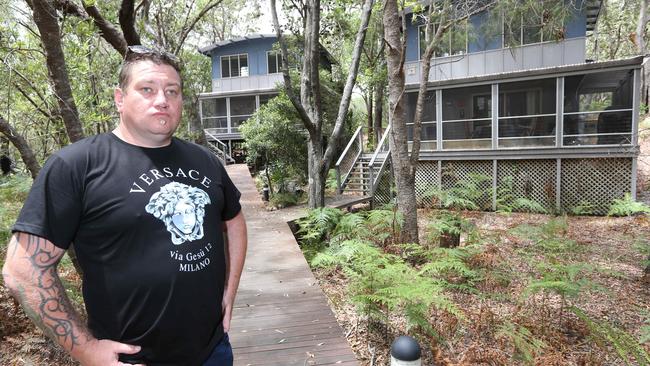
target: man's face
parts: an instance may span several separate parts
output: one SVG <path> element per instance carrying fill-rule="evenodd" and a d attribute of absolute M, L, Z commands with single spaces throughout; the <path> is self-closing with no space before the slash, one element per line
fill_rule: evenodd
<path fill-rule="evenodd" d="M 167 145 L 180 122 L 182 110 L 182 96 L 180 76 L 173 67 L 163 64 L 158 65 L 150 61 L 141 61 L 132 65 L 128 84 L 124 90 L 117 88 L 114 94 L 115 101 L 120 117 L 121 133 L 127 135 L 126 141 L 139 146 L 150 147 L 157 147 Z"/>

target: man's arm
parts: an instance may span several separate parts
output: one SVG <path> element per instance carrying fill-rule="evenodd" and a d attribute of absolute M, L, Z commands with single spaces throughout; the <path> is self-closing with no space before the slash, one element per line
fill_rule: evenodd
<path fill-rule="evenodd" d="M 228 240 L 226 250 L 226 262 L 227 266 L 226 279 L 222 304 L 223 318 L 223 327 L 225 332 L 229 331 L 233 305 L 243 269 L 247 247 L 247 231 L 245 219 L 241 211 L 233 218 L 225 222 L 225 229 L 227 233 Z"/>
<path fill-rule="evenodd" d="M 93 337 L 72 306 L 58 275 L 57 267 L 65 251 L 44 238 L 20 232 L 13 235 L 8 245 L 6 259 L 2 272 L 6 286 L 22 306 L 30 319 L 52 339 L 63 347 L 69 354 L 83 365 L 123 365 L 117 361 L 119 353 L 138 353 L 140 348 L 107 340 L 98 340 Z"/>

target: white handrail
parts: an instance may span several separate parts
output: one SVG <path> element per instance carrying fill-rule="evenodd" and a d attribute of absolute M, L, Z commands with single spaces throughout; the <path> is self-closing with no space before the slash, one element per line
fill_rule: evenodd
<path fill-rule="evenodd" d="M 357 137 L 360 133 L 363 126 L 359 126 L 350 140 L 347 145 L 345 149 L 337 161 L 335 165 L 336 166 L 338 167 L 341 163 L 343 159 L 347 154 L 352 145 L 357 138 Z"/>
<path fill-rule="evenodd" d="M 380 141 L 369 163 L 369 166 L 372 167 L 379 153 L 382 149 L 385 141 L 389 133 L 391 127 L 390 123 L 384 132 Z"/>

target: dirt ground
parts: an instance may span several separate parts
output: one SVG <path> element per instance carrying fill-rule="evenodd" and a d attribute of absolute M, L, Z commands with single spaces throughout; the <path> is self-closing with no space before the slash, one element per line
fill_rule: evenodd
<path fill-rule="evenodd" d="M 489 244 L 482 261 L 496 273 L 505 273 L 514 279 L 506 286 L 498 283 L 497 277 L 483 281 L 478 285 L 479 295 L 455 292 L 449 294 L 466 316 L 466 321 L 460 321 L 443 313 L 433 313 L 434 324 L 447 341 L 446 345 L 436 343 L 422 344 L 424 365 L 504 365 L 522 364 L 514 356 L 514 349 L 509 342 L 495 339 L 493 329 L 507 320 L 524 325 L 548 346 L 534 360 L 535 365 L 618 365 L 623 364 L 608 347 L 600 347 L 589 339 L 589 333 L 578 319 L 570 314 L 560 314 L 559 299 L 551 297 L 543 304 L 538 298 L 523 302 L 518 300 L 526 284 L 515 274 L 530 272 L 530 264 L 518 257 L 517 252 L 531 245 L 531 241 L 512 235 L 512 229 L 522 224 L 535 225 L 547 221 L 549 217 L 542 215 L 521 214 L 503 215 L 499 214 L 470 212 L 464 215 L 484 232 L 499 238 L 496 242 Z M 642 280 L 642 256 L 634 247 L 633 242 L 650 236 L 650 219 L 646 216 L 623 218 L 583 217 L 570 217 L 566 235 L 586 250 L 585 261 L 599 268 L 590 278 L 602 289 L 588 292 L 572 303 L 589 313 L 593 318 L 606 319 L 636 336 L 647 320 L 643 314 L 650 312 L 650 286 Z M 347 283 L 342 273 L 320 270 L 315 273 L 330 300 L 340 323 L 348 332 L 348 338 L 363 365 L 386 365 L 390 364 L 389 347 L 395 337 L 406 333 L 403 320 L 397 317 L 392 320 L 390 326 L 370 324 L 358 315 L 354 307 L 343 300 Z M 428 213 L 422 210 L 419 216 L 426 217 Z M 650 353 L 650 343 L 645 347 Z"/>

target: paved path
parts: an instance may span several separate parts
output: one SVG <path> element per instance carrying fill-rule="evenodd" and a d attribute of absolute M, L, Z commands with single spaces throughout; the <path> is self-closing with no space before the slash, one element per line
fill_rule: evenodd
<path fill-rule="evenodd" d="M 240 285 L 234 311 L 230 335 L 235 357 L 235 365 L 275 365 L 280 366 L 303 365 L 359 365 L 321 290 L 296 242 L 283 214 L 266 211 L 246 165 L 227 165 L 227 172 L 242 194 L 241 201 L 248 226 L 248 236 L 249 244 L 245 268 Z"/>

